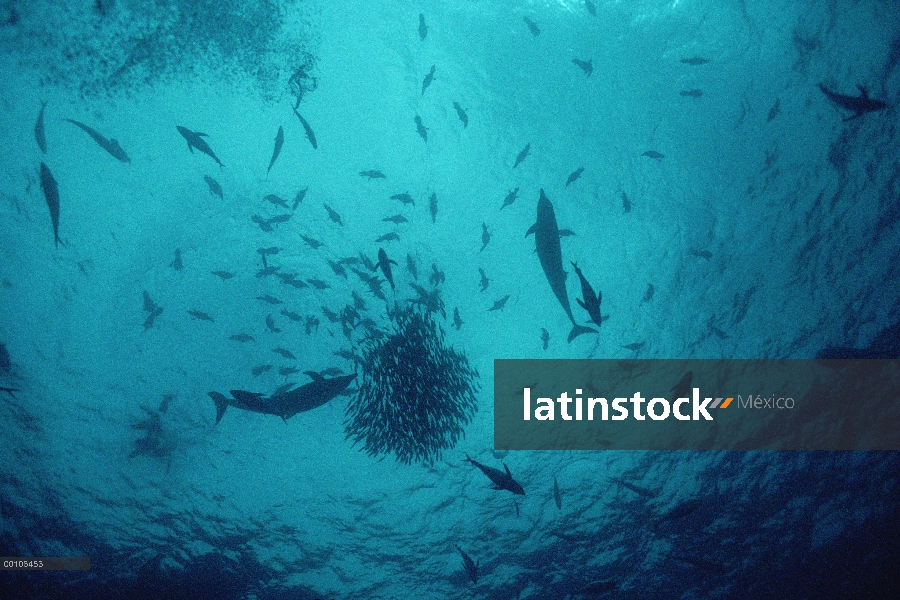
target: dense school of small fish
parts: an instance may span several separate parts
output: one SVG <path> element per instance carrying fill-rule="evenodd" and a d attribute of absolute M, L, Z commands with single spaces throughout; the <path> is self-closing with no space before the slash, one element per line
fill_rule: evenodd
<path fill-rule="evenodd" d="M 367 301 L 355 291 L 342 308 L 320 307 L 327 322 L 339 326 L 352 347 L 334 353 L 362 374 L 346 410 L 345 433 L 368 454 L 375 456 L 392 454 L 402 463 L 422 462 L 431 464 L 456 445 L 477 409 L 478 375 L 465 356 L 446 345 L 437 313 L 448 319 L 440 289 L 445 274 L 433 263 L 427 287 L 411 282 L 415 294 L 402 305 L 394 295 L 393 307 L 383 288 L 383 280 L 396 290 L 392 266 L 399 264 L 380 246 L 375 262 L 364 253 L 326 261 L 334 276 L 349 280 L 351 272 L 374 298 L 384 301 L 390 323 L 382 325 L 367 315 Z M 580 284 L 582 297 L 576 301 L 586 314 L 583 326 L 573 315 L 569 301 L 560 238 L 575 234 L 570 229 L 559 229 L 551 200 L 541 189 L 535 222 L 526 235 L 534 234 L 538 258 L 552 290 L 573 327 L 567 341 L 586 333 L 597 333 L 608 316 L 600 313 L 602 294 L 593 288 L 577 263 L 570 262 Z M 228 406 L 289 418 L 294 414 L 320 406 L 345 391 L 358 374 L 347 375 L 334 366 L 320 373 L 307 371 L 310 382 L 296 388 L 290 381 L 268 396 L 232 389 L 230 398 L 212 391 L 217 424 Z M 332 285 L 318 277 L 303 278 L 269 262 L 283 250 L 274 246 L 257 250 L 262 264 L 256 278 L 274 277 L 290 288 L 328 290 Z M 250 219 L 264 232 L 274 232 L 276 227 L 289 221 L 308 193 L 306 187 L 296 193 L 292 203 L 272 193 L 262 199 L 283 211 L 268 218 L 255 213 Z M 864 88 L 859 96 L 842 95 L 820 84 L 821 92 L 838 107 L 853 113 L 845 121 L 886 108 L 885 102 L 870 98 Z M 47 163 L 39 164 L 39 182 L 50 214 L 55 246 L 60 246 L 60 188 Z M 116 139 L 109 138 L 83 122 L 66 118 L 116 160 L 128 164 L 132 161 Z M 497 489 L 524 496 L 524 490 L 505 465 L 503 471 L 466 458 L 489 478 Z M 208 141 L 209 135 L 180 126 L 175 127 L 192 154 L 195 149 L 225 168 Z M 318 333 L 320 321 L 317 315 L 302 315 L 283 307 L 278 314 L 303 326 L 307 335 Z M 144 329 L 150 331 L 164 310 L 143 291 Z M 35 141 L 43 156 L 48 154 L 45 126 L 46 102 L 42 102 L 34 128 Z M 696 510 L 700 501 L 690 500 L 658 518 L 656 526 L 680 519 Z M 298 94 L 296 105 L 291 108 L 313 150 L 319 147 L 313 128 L 299 111 L 302 94 Z M 273 169 L 286 141 L 284 127 L 278 127 L 266 175 Z M 477 584 L 479 564 L 457 545 L 468 579 Z M 420 97 L 440 78 L 438 65 L 432 65 L 421 82 Z M 132 456 L 155 452 L 157 440 L 149 434 L 139 442 Z M 616 478 L 611 481 L 641 496 L 652 497 L 657 493 Z M 226 194 L 219 182 L 210 175 L 203 176 L 211 194 L 223 200 Z M 594 68 L 591 58 L 572 57 L 571 62 L 590 78 Z M 215 317 L 194 307 L 186 311 L 193 320 L 215 325 Z M 429 129 L 417 113 L 411 120 L 424 143 L 429 143 Z M 526 143 L 510 167 L 515 170 L 532 155 L 532 143 Z M 451 104 L 463 129 L 469 125 L 469 112 L 456 101 Z M 299 359 L 289 349 L 277 345 L 270 351 L 293 364 Z M 414 254 L 407 253 L 406 268 L 414 282 L 420 278 Z M 11 371 L 11 362 L 5 347 L 0 343 L 0 374 Z M 330 221 L 340 227 L 344 224 L 342 216 L 326 203 L 322 205 Z M 268 292 L 255 299 L 274 308 L 286 303 Z M 438 213 L 438 196 L 432 192 L 428 199 L 428 211 L 434 224 Z M 406 191 L 389 197 L 415 209 L 416 200 Z M 255 336 L 239 331 L 226 339 L 242 344 L 256 341 Z M 699 67 L 711 61 L 695 55 L 679 60 L 688 67 Z M 503 198 L 500 211 L 517 201 L 520 188 L 516 186 Z M 480 252 L 485 250 L 492 239 L 491 228 L 483 221 Z M 575 185 L 586 173 L 581 165 L 566 178 L 565 186 Z M 388 178 L 382 171 L 371 169 L 358 172 L 369 181 Z M 419 14 L 418 31 L 420 41 L 425 42 L 429 29 L 423 14 Z M 523 22 L 535 38 L 543 33 L 537 23 L 525 15 Z M 250 371 L 254 378 L 274 369 L 273 363 L 255 365 Z M 271 312 L 264 320 L 267 330 L 276 334 L 282 331 Z M 701 100 L 704 90 L 693 88 L 679 91 L 679 96 Z M 486 291 L 491 283 L 483 267 L 478 268 L 480 292 Z M 558 509 L 562 509 L 562 495 L 555 477 L 551 494 Z M 374 241 L 379 244 L 401 240 L 398 232 L 387 232 Z M 170 265 L 176 272 L 185 268 L 180 247 Z M 640 155 L 654 161 L 664 161 L 665 155 L 652 148 Z M 324 243 L 308 235 L 299 236 L 314 252 Z M 610 588 L 602 581 L 580 593 L 606 593 Z M 402 213 L 381 219 L 396 226 L 409 221 Z M 488 311 L 502 311 L 511 295 L 496 299 Z M 453 308 L 452 324 L 458 331 L 464 323 L 458 307 Z M 623 213 L 629 213 L 634 206 L 625 191 L 621 191 Z M 226 281 L 236 276 L 232 271 L 216 270 L 209 273 Z M 546 351 L 552 338 L 546 328 L 541 328 L 540 341 Z M 697 258 L 711 259 L 711 252 L 696 247 L 689 252 Z M 284 378 L 299 372 L 295 366 L 282 366 L 277 370 Z M 652 302 L 656 288 L 650 283 L 640 303 Z M 644 341 L 621 346 L 637 354 L 644 348 Z M 770 122 L 780 111 L 778 100 L 767 115 Z M 583 3 L 590 15 L 596 15 L 596 5 L 589 0 Z M 140 426 L 151 432 L 158 413 Z M 19 390 L 0 386 L 0 390 L 9 394 Z"/>

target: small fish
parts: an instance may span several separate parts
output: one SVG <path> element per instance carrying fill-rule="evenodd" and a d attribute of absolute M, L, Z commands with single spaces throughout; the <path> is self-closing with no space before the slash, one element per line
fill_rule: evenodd
<path fill-rule="evenodd" d="M 592 16 L 596 16 L 596 8 L 594 4 L 591 0 L 585 0 L 585 4 L 586 8 L 588 11 Z"/>
<path fill-rule="evenodd" d="M 411 204 L 414 208 L 415 204 L 414 199 L 407 193 L 403 193 L 401 194 L 396 194 L 390 197 L 392 199 L 401 201 L 404 205 Z"/>
<path fill-rule="evenodd" d="M 569 175 L 566 182 L 565 186 L 568 187 L 568 185 L 574 182 L 580 178 L 584 170 L 584 167 L 580 167 Z"/>
<path fill-rule="evenodd" d="M 279 126 L 278 132 L 277 132 L 275 140 L 273 153 L 267 171 L 267 175 L 271 169 L 278 157 L 282 148 L 284 141 L 284 136 L 283 127 Z"/>
<path fill-rule="evenodd" d="M 482 242 L 483 244 L 480 251 L 484 250 L 490 241 L 491 236 L 485 223 L 482 223 Z"/>
<path fill-rule="evenodd" d="M 37 144 L 41 151 L 45 154 L 47 153 L 45 134 L 44 115 L 45 109 L 47 102 L 43 101 L 35 124 L 34 131 L 35 137 Z"/>
<path fill-rule="evenodd" d="M 602 302 L 602 293 L 598 290 L 595 292 L 580 269 L 575 262 L 571 262 L 574 270 L 580 281 L 583 299 L 576 298 L 577 303 L 587 312 L 592 322 L 600 327 L 605 318 L 601 316 L 600 309 L 600 305 Z"/>
<path fill-rule="evenodd" d="M 489 280 L 486 275 L 483 269 L 479 268 L 481 292 L 485 292 L 489 285 Z"/>
<path fill-rule="evenodd" d="M 55 244 L 57 248 L 61 240 L 58 235 L 60 210 L 60 202 L 57 182 L 54 178 L 51 172 L 44 162 L 40 162 L 40 185 L 44 195 L 50 214 L 55 240 Z"/>
<path fill-rule="evenodd" d="M 347 275 L 346 271 L 342 265 L 336 262 L 331 260 L 327 260 L 328 263 L 335 275 L 343 277 L 346 279 Z"/>
<path fill-rule="evenodd" d="M 383 218 L 382 221 L 387 222 L 392 222 L 396 224 L 407 223 L 408 219 L 402 215 L 398 214 L 390 217 Z"/>
<path fill-rule="evenodd" d="M 130 159 L 118 143 L 116 139 L 108 139 L 92 128 L 81 122 L 70 119 L 65 119 L 85 131 L 94 141 L 115 158 L 122 162 L 131 163 Z"/>
<path fill-rule="evenodd" d="M 526 23 L 531 33 L 536 37 L 540 34 L 540 30 L 536 24 L 530 19 L 526 16 L 527 17 L 523 17 L 524 22 Z"/>
<path fill-rule="evenodd" d="M 692 57 L 690 58 L 681 59 L 680 63 L 686 64 L 692 66 L 697 66 L 709 63 L 709 60 L 701 57 Z"/>
<path fill-rule="evenodd" d="M 281 314 L 287 317 L 291 320 L 296 322 L 300 322 L 302 320 L 302 316 L 298 314 L 291 311 L 285 309 L 281 309 Z"/>
<path fill-rule="evenodd" d="M 453 324 L 458 331 L 464 323 L 461 318 L 459 313 L 458 306 L 454 310 L 454 317 Z"/>
<path fill-rule="evenodd" d="M 691 97 L 698 98 L 702 96 L 703 94 L 702 90 L 698 89 L 691 89 L 687 90 L 683 90 L 678 93 L 684 97 Z"/>
<path fill-rule="evenodd" d="M 432 193 L 429 199 L 430 203 L 429 208 L 433 223 L 435 222 L 438 209 L 437 208 L 437 198 L 436 193 Z"/>
<path fill-rule="evenodd" d="M 420 41 L 424 41 L 427 35 L 428 27 L 425 23 L 424 15 L 421 12 L 419 15 L 419 21 L 418 32 L 420 37 Z"/>
<path fill-rule="evenodd" d="M 180 248 L 175 248 L 175 258 L 170 265 L 174 270 L 178 271 L 182 270 L 183 266 Z"/>
<path fill-rule="evenodd" d="M 427 134 L 428 128 L 424 127 L 422 120 L 420 116 L 416 115 L 414 119 L 417 127 L 417 132 L 427 144 Z"/>
<path fill-rule="evenodd" d="M 280 333 L 281 329 L 277 328 L 275 324 L 274 319 L 271 314 L 268 314 L 265 320 L 266 325 L 269 330 L 275 333 Z"/>
<path fill-rule="evenodd" d="M 318 319 L 314 316 L 308 316 L 305 321 L 305 330 L 307 335 L 310 335 L 313 330 L 317 331 L 320 323 Z"/>
<path fill-rule="evenodd" d="M 144 323 L 144 329 L 146 330 L 151 329 L 156 319 L 163 311 L 162 307 L 156 306 L 148 315 Z"/>
<path fill-rule="evenodd" d="M 478 564 L 465 552 L 457 545 L 456 548 L 462 557 L 465 571 L 468 576 L 471 580 L 473 584 L 477 584 L 478 576 Z"/>
<path fill-rule="evenodd" d="M 269 266 L 259 270 L 256 274 L 256 277 L 259 278 L 266 277 L 274 274 L 280 268 L 277 266 Z"/>
<path fill-rule="evenodd" d="M 221 167 L 225 167 L 223 164 L 218 158 L 207 143 L 203 138 L 208 137 L 206 133 L 194 132 L 182 126 L 176 126 L 177 129 L 187 142 L 190 152 L 193 153 L 194 148 L 214 159 L 217 164 Z"/>
<path fill-rule="evenodd" d="M 252 368 L 252 373 L 255 378 L 256 377 L 272 369 L 272 364 L 266 365 L 258 365 Z"/>
<path fill-rule="evenodd" d="M 199 320 L 209 321 L 210 322 L 214 322 L 214 320 L 211 316 L 206 313 L 193 309 L 187 311 L 191 316 Z"/>
<path fill-rule="evenodd" d="M 295 356 L 290 351 L 280 347 L 275 347 L 277 348 L 272 349 L 273 352 L 278 354 L 289 360 L 297 360 Z"/>
<path fill-rule="evenodd" d="M 284 214 L 277 215 L 265 220 L 269 224 L 281 224 L 287 222 L 294 216 L 290 213 L 286 213 Z"/>
<path fill-rule="evenodd" d="M 387 241 L 396 241 L 400 239 L 398 234 L 394 232 L 390 232 L 381 236 L 377 238 L 376 243 L 379 243 Z"/>
<path fill-rule="evenodd" d="M 631 211 L 632 205 L 626 193 L 623 191 L 621 195 L 622 199 L 623 213 L 627 213 Z"/>
<path fill-rule="evenodd" d="M 543 344 L 543 350 L 547 350 L 550 337 L 550 336 L 548 332 L 545 328 L 542 328 L 541 331 L 541 338 L 540 338 Z"/>
<path fill-rule="evenodd" d="M 331 286 L 325 282 L 316 278 L 308 279 L 306 281 L 315 288 L 321 290 L 330 288 Z"/>
<path fill-rule="evenodd" d="M 648 284 L 648 286 L 644 296 L 643 295 L 642 303 L 648 302 L 652 300 L 655 292 L 655 288 L 652 284 Z"/>
<path fill-rule="evenodd" d="M 767 123 L 772 121 L 779 115 L 780 111 L 780 99 L 776 99 L 775 103 L 770 110 L 767 117 Z"/>
<path fill-rule="evenodd" d="M 422 84 L 421 94 L 424 95 L 425 91 L 431 84 L 433 80 L 436 68 L 433 64 L 429 72 L 425 77 Z"/>
<path fill-rule="evenodd" d="M 213 271 L 210 273 L 219 277 L 224 280 L 226 280 L 230 279 L 234 277 L 234 274 L 230 272 L 226 271 Z"/>
<path fill-rule="evenodd" d="M 656 151 L 652 150 L 645 151 L 642 155 L 653 159 L 660 160 L 664 158 L 664 155 Z"/>
<path fill-rule="evenodd" d="M 518 187 L 513 190 L 509 192 L 505 198 L 500 210 L 514 203 L 517 198 L 518 192 L 520 188 Z"/>
<path fill-rule="evenodd" d="M 518 155 L 512 168 L 515 169 L 519 164 L 523 162 L 530 152 L 530 142 L 524 148 Z"/>
<path fill-rule="evenodd" d="M 438 269 L 437 265 L 433 263 L 432 268 L 432 273 L 430 277 L 430 283 L 435 286 L 445 282 L 445 275 L 442 271 Z"/>
<path fill-rule="evenodd" d="M 254 337 L 248 334 L 244 333 L 239 333 L 229 337 L 230 340 L 245 343 L 250 341 L 254 341 Z"/>
<path fill-rule="evenodd" d="M 259 296 L 255 299 L 274 305 L 282 304 L 284 302 L 270 295 L 267 294 L 262 296 Z"/>
<path fill-rule="evenodd" d="M 304 188 L 297 193 L 295 197 L 293 205 L 292 210 L 296 210 L 297 208 L 304 198 L 307 192 L 308 188 Z"/>
<path fill-rule="evenodd" d="M 593 69 L 592 64 L 592 58 L 587 61 L 583 61 L 573 57 L 572 62 L 584 71 L 587 76 L 591 75 Z"/>
<path fill-rule="evenodd" d="M 330 207 L 326 204 L 323 204 L 323 206 L 327 212 L 330 220 L 336 223 L 341 226 L 343 225 L 340 215 Z"/>
<path fill-rule="evenodd" d="M 712 257 L 712 253 L 708 250 L 704 250 L 690 249 L 689 253 L 694 256 L 706 259 L 708 260 Z"/>
<path fill-rule="evenodd" d="M 390 265 L 392 264 L 396 265 L 396 262 L 388 258 L 384 249 L 379 247 L 377 267 L 381 269 L 382 273 L 388 281 L 392 289 L 395 289 L 394 282 Z"/>
<path fill-rule="evenodd" d="M 271 203 L 274 205 L 282 207 L 286 209 L 291 210 L 290 209 L 286 201 L 277 195 L 275 194 L 269 194 L 264 196 L 263 200 Z"/>
<path fill-rule="evenodd" d="M 143 310 L 147 312 L 153 312 L 158 306 L 150 297 L 148 292 L 145 289 L 143 292 Z"/>
<path fill-rule="evenodd" d="M 468 124 L 468 117 L 466 111 L 461 107 L 459 103 L 453 101 L 453 106 L 457 113 L 458 117 L 463 124 L 464 128 L 466 128 Z"/>
<path fill-rule="evenodd" d="M 331 323 L 336 323 L 340 320 L 340 316 L 323 305 L 321 308 L 324 315 Z"/>
<path fill-rule="evenodd" d="M 558 509 L 561 510 L 562 505 L 561 496 L 556 477 L 554 477 L 553 495 L 555 503 Z"/>
<path fill-rule="evenodd" d="M 209 176 L 205 174 L 204 179 L 208 186 L 211 193 L 217 196 L 224 200 L 223 191 L 220 184 L 216 180 Z"/>
<path fill-rule="evenodd" d="M 285 283 L 294 287 L 297 289 L 301 289 L 309 287 L 305 282 L 299 279 L 293 279 L 289 281 L 285 281 Z"/>
<path fill-rule="evenodd" d="M 407 268 L 413 279 L 417 281 L 417 270 L 415 262 L 411 254 L 407 254 Z"/>
<path fill-rule="evenodd" d="M 387 177 L 381 172 L 376 170 L 366 170 L 359 172 L 360 176 L 368 177 L 370 181 L 373 179 L 383 179 Z"/>
<path fill-rule="evenodd" d="M 171 402 L 175 398 L 175 394 L 167 394 L 164 395 L 159 407 L 158 410 L 161 413 L 166 413 Z"/>
<path fill-rule="evenodd" d="M 503 309 L 510 296 L 511 295 L 507 295 L 500 299 L 495 301 L 493 306 L 488 310 L 488 312 L 492 311 L 501 310 Z"/>
<path fill-rule="evenodd" d="M 639 351 L 645 344 L 645 342 L 637 342 L 626 345 L 625 345 L 621 347 L 632 351 L 635 352 Z"/>
<path fill-rule="evenodd" d="M 260 229 L 266 232 L 270 232 L 274 230 L 268 220 L 256 214 L 251 217 L 251 220 L 259 225 Z"/>
<path fill-rule="evenodd" d="M 312 146 L 314 150 L 317 149 L 317 141 L 314 132 L 309 124 L 299 112 L 294 108 L 294 113 L 300 121 L 305 131 L 305 133 Z"/>
<path fill-rule="evenodd" d="M 366 305 L 364 300 L 355 290 L 351 292 L 354 300 L 354 309 L 359 310 L 366 311 Z"/>
<path fill-rule="evenodd" d="M 323 243 L 319 241 L 305 235 L 300 235 L 301 239 L 302 239 L 310 246 L 314 249 L 317 249 L 323 245 Z"/>

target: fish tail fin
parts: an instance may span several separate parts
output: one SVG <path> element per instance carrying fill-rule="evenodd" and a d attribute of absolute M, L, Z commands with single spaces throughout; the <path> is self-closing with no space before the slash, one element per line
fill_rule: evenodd
<path fill-rule="evenodd" d="M 223 394 L 216 392 L 209 392 L 208 395 L 213 399 L 216 409 L 216 423 L 217 425 L 225 413 L 227 408 L 228 404 L 227 400 Z"/>
<path fill-rule="evenodd" d="M 588 327 L 575 324 L 573 327 L 568 336 L 567 340 L 569 343 L 577 337 L 583 334 L 588 333 L 598 333 L 595 329 Z"/>

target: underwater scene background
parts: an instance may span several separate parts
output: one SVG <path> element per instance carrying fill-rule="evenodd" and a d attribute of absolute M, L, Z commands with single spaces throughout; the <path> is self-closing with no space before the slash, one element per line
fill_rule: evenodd
<path fill-rule="evenodd" d="M 0 572 L 0 598 L 350 598 L 890 598 L 898 595 L 900 458 L 895 452 L 507 452 L 492 450 L 494 358 L 810 358 L 818 355 L 900 357 L 900 169 L 896 106 L 900 69 L 900 12 L 895 1 L 547 1 L 361 2 L 196 0 L 3 1 L 0 7 L 3 151 L 0 155 L 0 555 L 91 557 L 90 571 Z M 573 324 L 549 285 L 529 235 L 541 192 L 553 203 L 566 272 L 575 262 L 601 296 L 602 323 L 588 324 L 576 276 L 565 278 L 575 320 L 596 330 L 566 341 Z M 509 468 L 525 495 L 497 489 L 467 458 L 494 469 Z"/>

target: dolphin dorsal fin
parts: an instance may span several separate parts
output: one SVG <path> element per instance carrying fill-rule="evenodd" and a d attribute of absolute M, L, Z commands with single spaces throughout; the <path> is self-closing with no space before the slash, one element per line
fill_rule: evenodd
<path fill-rule="evenodd" d="M 323 381 L 323 377 L 318 373 L 314 371 L 305 371 L 304 373 L 310 377 L 313 381 Z"/>
<path fill-rule="evenodd" d="M 510 479 L 512 478 L 510 470 L 509 470 L 507 465 L 504 463 L 503 462 L 504 469 L 505 467 L 506 474 Z"/>

